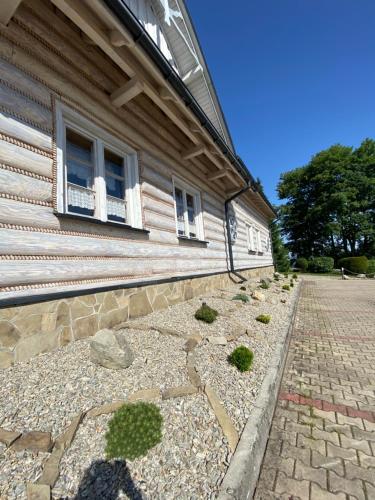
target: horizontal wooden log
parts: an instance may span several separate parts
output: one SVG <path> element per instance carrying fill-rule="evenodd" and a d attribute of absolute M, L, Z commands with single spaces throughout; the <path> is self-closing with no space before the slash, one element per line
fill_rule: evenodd
<path fill-rule="evenodd" d="M 44 104 L 46 106 L 51 107 L 51 99 L 50 90 L 42 84 L 26 74 L 26 73 L 16 67 L 12 64 L 0 58 L 0 69 L 1 79 L 20 90 L 20 91 Z"/>
<path fill-rule="evenodd" d="M 162 190 L 166 193 L 172 195 L 173 192 L 172 175 L 169 171 L 169 175 L 158 171 L 148 166 L 144 166 L 142 173 L 142 178 L 148 182 L 148 183 L 153 185 Z"/>
<path fill-rule="evenodd" d="M 142 192 L 145 196 L 149 196 L 164 202 L 165 203 L 169 204 L 174 207 L 174 200 L 172 194 L 168 192 L 168 193 L 161 189 L 146 181 L 142 181 Z"/>
<path fill-rule="evenodd" d="M 98 256 L 106 257 L 157 258 L 163 259 L 167 258 L 192 259 L 225 259 L 225 252 L 203 248 L 187 242 L 186 246 L 180 245 L 176 242 L 172 245 L 161 245 L 148 241 L 113 240 L 79 236 L 33 232 L 0 228 L 0 255 L 23 255 L 64 256 L 79 256 L 83 257 Z"/>
<path fill-rule="evenodd" d="M 175 212 L 174 207 L 169 204 L 164 203 L 153 198 L 147 196 L 143 196 L 143 206 L 144 210 L 148 210 L 160 215 L 163 217 L 167 217 L 171 219 L 175 222 Z"/>
<path fill-rule="evenodd" d="M 0 139 L 0 163 L 2 163 L 23 169 L 28 171 L 34 173 L 49 177 L 52 177 L 52 159 L 14 144 L 8 142 Z"/>
<path fill-rule="evenodd" d="M 30 177 L 14 172 L 6 170 L 0 168 L 0 192 L 39 201 L 50 202 L 52 201 L 52 184 L 48 182 Z"/>
<path fill-rule="evenodd" d="M 161 230 L 165 230 L 173 232 L 177 231 L 176 230 L 176 223 L 174 219 L 168 218 L 157 213 L 146 210 L 144 210 L 144 219 L 146 227 L 150 226 Z"/>
<path fill-rule="evenodd" d="M 215 260 L 209 261 L 197 261 L 172 259 L 168 260 L 150 259 L 143 260 L 133 259 L 74 260 L 55 260 L 51 261 L 33 260 L 0 260 L 0 287 L 41 283 L 46 283 L 84 279 L 95 279 L 117 277 L 147 276 L 170 273 L 171 277 L 175 273 L 191 273 L 205 270 L 209 271 L 223 270 L 225 266 L 218 264 Z"/>
<path fill-rule="evenodd" d="M 10 114 L 14 113 L 26 121 L 25 122 L 29 121 L 42 129 L 52 130 L 52 113 L 46 108 L 16 92 L 5 85 L 0 83 L 0 109 L 3 110 L 9 111 Z"/>
<path fill-rule="evenodd" d="M 51 134 L 42 131 L 29 124 L 25 123 L 19 119 L 7 113 L 0 111 L 0 132 L 6 135 L 10 136 L 39 148 L 50 150 L 52 149 L 52 138 Z"/>

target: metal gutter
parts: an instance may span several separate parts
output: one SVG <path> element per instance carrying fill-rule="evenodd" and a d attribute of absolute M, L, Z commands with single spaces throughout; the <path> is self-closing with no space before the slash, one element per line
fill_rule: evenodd
<path fill-rule="evenodd" d="M 240 278 L 244 281 L 246 281 L 246 279 L 236 272 L 234 266 L 232 243 L 230 228 L 229 211 L 229 204 L 236 198 L 250 189 L 253 185 L 249 184 L 243 188 L 225 201 L 225 209 L 226 229 L 227 233 L 228 249 L 230 265 L 230 272 L 234 274 Z"/>
<path fill-rule="evenodd" d="M 255 186 L 255 180 L 239 156 L 235 155 L 227 145 L 180 77 L 172 67 L 159 48 L 148 34 L 139 21 L 123 0 L 102 0 L 107 6 L 125 26 L 132 36 L 135 43 L 141 47 L 148 55 L 158 68 L 161 73 L 181 98 L 185 104 L 192 112 L 200 122 L 201 126 L 205 128 L 221 151 L 228 159 L 245 181 L 248 184 Z M 258 191 L 259 194 L 275 216 L 274 209 L 264 194 Z"/>

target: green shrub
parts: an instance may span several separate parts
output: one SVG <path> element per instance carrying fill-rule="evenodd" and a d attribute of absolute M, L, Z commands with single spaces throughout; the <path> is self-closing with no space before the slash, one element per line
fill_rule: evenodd
<path fill-rule="evenodd" d="M 367 272 L 371 274 L 375 274 L 375 258 L 373 258 L 368 260 L 368 267 Z"/>
<path fill-rule="evenodd" d="M 240 290 L 245 291 L 246 291 L 246 286 L 242 286 L 241 285 Z"/>
<path fill-rule="evenodd" d="M 270 315 L 262 314 L 258 316 L 257 315 L 256 320 L 262 323 L 267 324 L 270 322 L 271 318 L 271 316 Z"/>
<path fill-rule="evenodd" d="M 287 274 L 286 272 L 284 275 L 285 278 L 288 278 L 289 276 L 288 272 Z"/>
<path fill-rule="evenodd" d="M 343 258 L 339 260 L 339 266 L 344 268 L 354 273 L 363 274 L 367 272 L 369 266 L 369 262 L 366 256 L 361 256 L 357 257 L 351 257 Z"/>
<path fill-rule="evenodd" d="M 108 459 L 119 458 L 133 460 L 138 457 L 146 455 L 147 451 L 161 442 L 162 434 L 162 427 L 163 419 L 157 406 L 151 403 L 141 402 L 136 403 L 126 403 L 117 410 L 108 424 L 109 428 L 105 436 L 107 443 L 105 451 Z"/>
<path fill-rule="evenodd" d="M 276 275 L 275 273 L 274 278 L 275 281 L 279 281 L 280 279 L 279 275 Z"/>
<path fill-rule="evenodd" d="M 249 302 L 249 296 L 245 294 L 237 294 L 231 299 L 233 300 L 237 300 L 241 301 L 245 303 Z"/>
<path fill-rule="evenodd" d="M 254 353 L 245 346 L 242 345 L 233 350 L 233 352 L 228 356 L 228 360 L 230 364 L 234 365 L 240 372 L 244 372 L 249 370 L 251 368 L 254 356 Z"/>
<path fill-rule="evenodd" d="M 314 257 L 310 259 L 308 266 L 308 270 L 312 272 L 321 273 L 332 272 L 334 265 L 334 259 L 330 257 Z"/>
<path fill-rule="evenodd" d="M 270 284 L 267 281 L 263 280 L 262 279 L 260 286 L 260 288 L 264 289 L 268 289 L 270 288 Z"/>
<path fill-rule="evenodd" d="M 218 315 L 218 312 L 210 307 L 205 303 L 203 303 L 201 307 L 196 311 L 195 316 L 196 319 L 208 323 L 213 323 L 216 319 Z"/>
<path fill-rule="evenodd" d="M 296 267 L 302 271 L 302 272 L 306 272 L 308 268 L 308 261 L 307 259 L 303 257 L 298 257 L 296 261 Z"/>
<path fill-rule="evenodd" d="M 290 287 L 294 287 L 294 283 L 293 280 L 290 280 Z"/>
<path fill-rule="evenodd" d="M 285 290 L 289 291 L 290 289 L 290 285 L 286 284 L 282 286 L 282 289 Z"/>
<path fill-rule="evenodd" d="M 293 277 L 294 280 L 297 280 L 298 278 L 298 276 L 295 272 L 292 277 Z"/>

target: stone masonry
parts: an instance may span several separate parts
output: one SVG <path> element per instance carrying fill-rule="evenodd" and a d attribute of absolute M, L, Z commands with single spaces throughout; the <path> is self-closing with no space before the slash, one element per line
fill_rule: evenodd
<path fill-rule="evenodd" d="M 14 307 L 0 309 L 0 369 L 5 368 L 16 362 L 26 360 L 40 353 L 47 352 L 55 348 L 63 346 L 72 341 L 94 335 L 99 330 L 106 328 L 111 328 L 130 319 L 146 315 L 150 313 L 204 294 L 216 288 L 224 288 L 234 283 L 228 272 L 218 275 L 134 288 L 122 289 L 67 298 Z M 241 272 L 244 277 L 249 278 L 268 276 L 273 273 L 273 267 L 253 269 Z"/>
<path fill-rule="evenodd" d="M 307 278 L 303 286 L 286 367 L 255 498 L 259 500 L 273 499 L 330 500 L 375 500 L 375 282 L 371 281 Z"/>

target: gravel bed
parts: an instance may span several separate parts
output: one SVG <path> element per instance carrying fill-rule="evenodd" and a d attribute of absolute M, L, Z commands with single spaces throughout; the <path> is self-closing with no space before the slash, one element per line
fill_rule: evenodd
<path fill-rule="evenodd" d="M 276 285 L 272 284 L 270 290 L 261 290 L 268 297 L 266 302 L 252 301 L 238 309 L 232 314 L 231 321 L 242 326 L 244 334 L 235 341 L 229 343 L 225 346 L 216 346 L 206 342 L 196 350 L 196 367 L 203 382 L 213 387 L 233 421 L 237 430 L 241 432 L 248 418 L 268 368 L 268 364 L 280 334 L 289 328 L 294 302 L 296 298 L 296 289 L 287 293 L 282 293 Z M 254 352 L 254 358 L 252 370 L 243 374 L 227 362 L 227 357 L 234 349 L 242 344 Z M 271 314 L 271 320 L 269 324 L 265 325 L 255 320 L 259 314 Z M 288 299 L 286 304 L 279 302 L 282 297 Z"/>
<path fill-rule="evenodd" d="M 267 369 L 270 357 L 281 332 L 289 326 L 296 289 L 286 293 L 281 292 L 281 285 L 289 280 L 272 283 L 270 290 L 259 290 L 267 296 L 266 302 L 251 300 L 246 305 L 230 299 L 237 293 L 243 293 L 238 285 L 200 297 L 133 321 L 148 328 L 157 326 L 177 331 L 181 337 L 164 334 L 151 330 L 122 329 L 135 353 L 135 362 L 125 370 L 109 370 L 90 363 L 88 338 L 0 371 L 0 427 L 23 432 L 33 430 L 50 431 L 55 439 L 79 412 L 114 400 L 123 399 L 138 389 L 157 387 L 161 390 L 189 383 L 186 371 L 185 335 L 198 333 L 202 336 L 227 336 L 242 330 L 244 334 L 236 341 L 223 346 L 215 346 L 205 340 L 195 349 L 196 365 L 203 382 L 214 388 L 240 434 L 250 413 Z M 125 465 L 120 461 L 105 462 L 104 437 L 109 416 L 85 419 L 79 428 L 75 440 L 62 459 L 60 477 L 53 491 L 53 499 L 88 498 L 204 499 L 213 498 L 226 471 L 231 456 L 226 441 L 205 396 L 198 395 L 158 402 L 165 420 L 163 441 L 145 457 Z M 42 464 L 48 454 L 16 453 L 0 446 L 0 499 L 26 499 L 25 481 L 34 481 L 40 474 Z M 227 355 L 238 345 L 246 345 L 255 352 L 253 370 L 243 375 L 227 363 Z M 218 319 L 211 325 L 195 320 L 194 315 L 203 300 L 219 312 Z M 261 313 L 272 315 L 271 324 L 263 325 L 254 318 Z M 286 298 L 287 304 L 281 303 L 280 298 Z"/>
<path fill-rule="evenodd" d="M 163 438 L 161 444 L 150 451 L 146 457 L 127 463 L 123 461 L 105 461 L 105 443 L 104 434 L 110 417 L 105 415 L 92 419 L 87 419 L 80 427 L 73 443 L 63 457 L 60 468 L 61 474 L 52 493 L 53 499 L 84 498 L 91 499 L 96 498 L 104 500 L 117 498 L 172 499 L 190 499 L 213 498 L 218 486 L 223 478 L 231 456 L 215 417 L 204 396 L 200 394 L 192 396 L 159 402 L 164 421 Z"/>
<path fill-rule="evenodd" d="M 127 370 L 109 370 L 91 363 L 89 353 L 89 339 L 71 343 L 67 346 L 46 354 L 38 356 L 26 362 L 17 364 L 5 370 L 0 370 L 0 426 L 8 429 L 22 432 L 34 430 L 50 431 L 55 438 L 70 422 L 72 418 L 80 412 L 107 402 L 124 399 L 131 393 L 139 389 L 154 387 L 166 388 L 187 383 L 186 366 L 186 354 L 182 349 L 185 341 L 176 337 L 161 335 L 154 331 L 127 330 L 124 332 L 135 354 L 135 362 Z"/>

